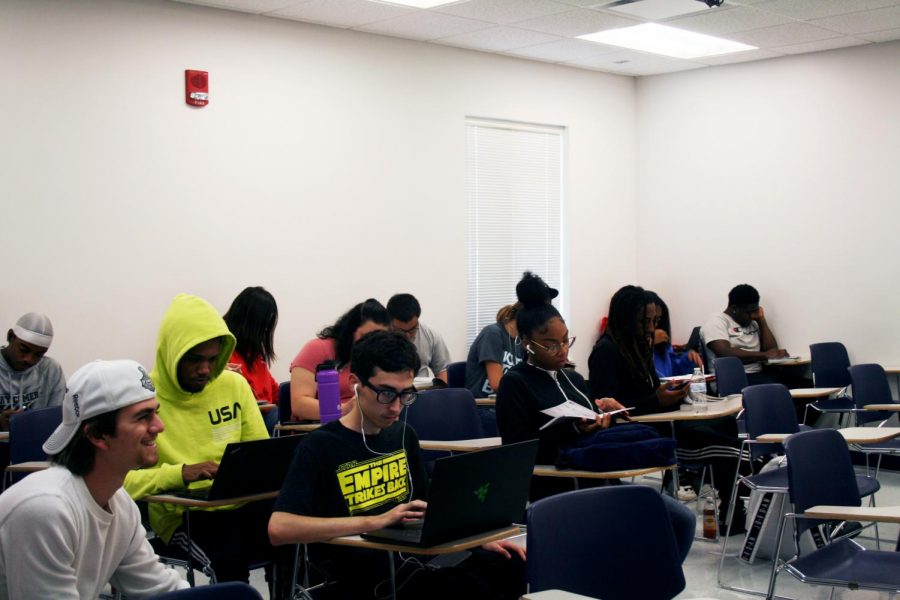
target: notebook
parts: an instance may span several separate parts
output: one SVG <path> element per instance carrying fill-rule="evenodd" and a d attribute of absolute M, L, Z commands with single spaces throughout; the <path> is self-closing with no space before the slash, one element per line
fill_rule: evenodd
<path fill-rule="evenodd" d="M 430 486 L 427 509 L 423 520 L 417 524 L 385 528 L 362 534 L 363 538 L 375 541 L 388 541 L 406 545 L 426 547 L 487 532 L 507 526 L 523 518 L 538 446 L 537 439 L 479 451 L 454 455 L 436 460 Z"/>
<path fill-rule="evenodd" d="M 175 496 L 208 501 L 219 500 L 280 490 L 293 458 L 295 448 L 304 436 L 293 435 L 273 438 L 232 443 L 228 444 L 220 461 L 218 471 L 210 487 L 172 492 Z"/>

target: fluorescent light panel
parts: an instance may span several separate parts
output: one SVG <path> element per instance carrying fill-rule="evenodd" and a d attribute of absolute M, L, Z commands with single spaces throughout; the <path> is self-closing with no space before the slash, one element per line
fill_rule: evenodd
<path fill-rule="evenodd" d="M 687 59 L 724 54 L 756 49 L 756 47 L 725 39 L 653 23 L 647 23 L 641 25 L 609 30 L 578 36 L 584 40 L 683 59 Z"/>
<path fill-rule="evenodd" d="M 383 3 L 424 9 L 431 8 L 438 6 L 459 2 L 459 0 L 378 0 Z"/>

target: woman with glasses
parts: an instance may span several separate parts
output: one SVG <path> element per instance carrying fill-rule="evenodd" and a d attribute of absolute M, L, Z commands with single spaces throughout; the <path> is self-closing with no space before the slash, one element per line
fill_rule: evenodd
<path fill-rule="evenodd" d="M 563 420 L 542 429 L 552 419 L 542 411 L 570 401 L 591 410 L 610 411 L 625 408 L 614 398 L 593 398 L 583 377 L 573 370 L 566 369 L 569 349 L 575 342 L 559 312 L 551 304 L 551 289 L 537 276 L 526 272 L 517 287 L 517 295 L 522 306 L 517 314 L 517 326 L 527 358 L 508 372 L 501 382 L 496 404 L 499 430 L 504 444 L 533 439 L 539 439 L 538 464 L 555 464 L 561 450 L 595 431 L 611 427 L 611 415 L 597 416 L 593 419 Z M 681 558 L 685 558 L 692 543 L 695 526 L 695 518 L 692 511 L 667 497 L 663 497 L 674 531 Z M 571 480 L 560 478 L 533 477 L 530 495 L 532 501 L 574 489 Z M 579 486 L 597 485 L 598 479 L 579 481 Z"/>
<path fill-rule="evenodd" d="M 317 366 L 328 362 L 332 363 L 338 372 L 342 412 L 346 413 L 349 409 L 348 403 L 353 397 L 353 388 L 350 381 L 350 363 L 351 353 L 354 343 L 367 333 L 378 330 L 387 330 L 390 325 L 390 318 L 384 306 L 375 299 L 369 299 L 354 306 L 339 318 L 334 324 L 323 329 L 316 338 L 306 343 L 293 360 L 291 364 L 291 403 L 293 420 L 319 420 L 319 408 L 315 375 Z"/>

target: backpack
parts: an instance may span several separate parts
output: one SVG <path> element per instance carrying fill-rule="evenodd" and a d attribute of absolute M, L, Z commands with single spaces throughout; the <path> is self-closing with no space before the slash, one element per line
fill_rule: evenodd
<path fill-rule="evenodd" d="M 674 439 L 661 437 L 655 429 L 646 425 L 634 423 L 625 423 L 581 436 L 569 445 L 560 449 L 556 466 L 561 469 L 575 469 L 595 471 L 616 471 L 674 465 L 676 461 L 675 453 L 676 443 Z"/>

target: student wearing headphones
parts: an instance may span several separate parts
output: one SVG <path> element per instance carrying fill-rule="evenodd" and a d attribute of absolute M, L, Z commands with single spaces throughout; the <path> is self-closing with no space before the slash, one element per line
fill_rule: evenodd
<path fill-rule="evenodd" d="M 403 408 L 412 405 L 418 395 L 412 381 L 421 364 L 415 347 L 403 334 L 377 330 L 362 337 L 353 347 L 350 380 L 354 393 L 348 413 L 310 433 L 298 448 L 269 522 L 269 538 L 274 545 L 309 543 L 311 560 L 332 584 L 323 589 L 326 598 L 363 598 L 384 597 L 390 591 L 387 552 L 314 544 L 339 536 L 358 534 L 424 517 L 428 485 L 416 435 L 401 419 Z M 473 551 L 473 556 L 447 574 L 448 569 L 420 571 L 412 577 L 405 561 L 398 570 L 397 587 L 410 598 L 519 598 L 524 589 L 524 549 L 506 540 Z M 516 556 L 517 560 L 503 560 Z"/>

